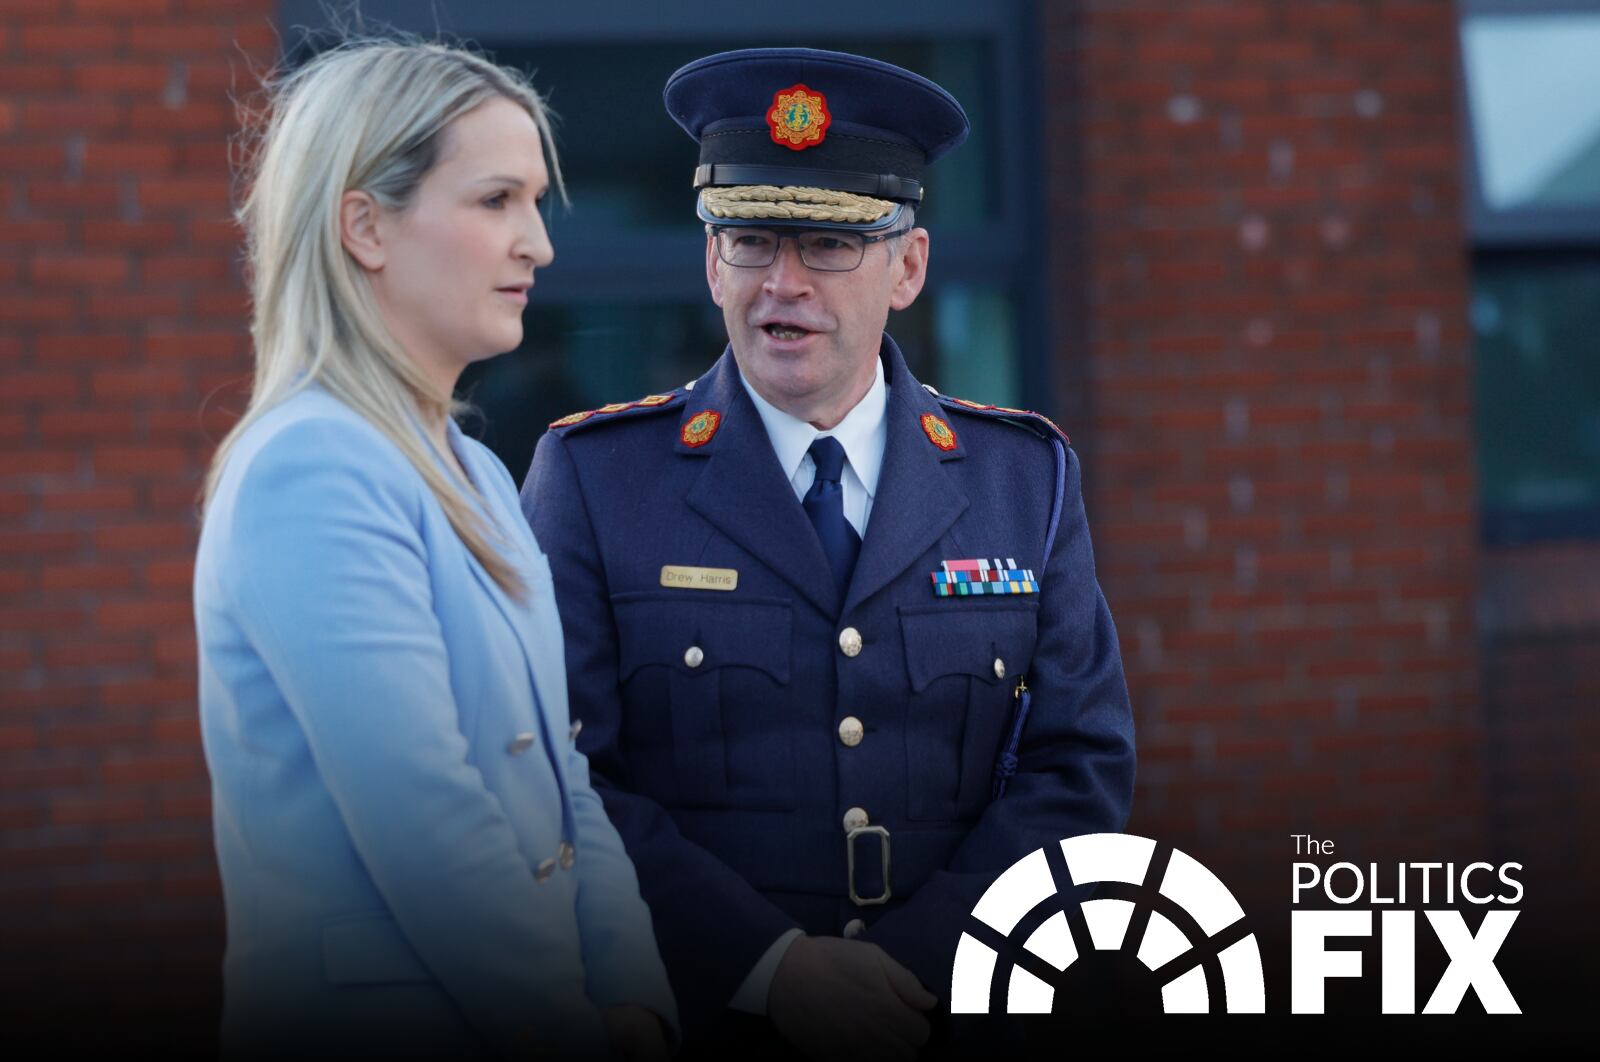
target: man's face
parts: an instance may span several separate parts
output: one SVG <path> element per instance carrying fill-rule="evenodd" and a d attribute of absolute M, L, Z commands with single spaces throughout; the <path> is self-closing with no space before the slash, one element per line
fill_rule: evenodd
<path fill-rule="evenodd" d="M 901 238 L 867 245 L 861 266 L 849 272 L 816 271 L 803 264 L 795 240 L 783 239 L 774 263 L 762 268 L 733 267 L 719 258 L 714 235 L 708 235 L 706 250 L 707 279 L 714 302 L 720 307 L 740 373 L 768 402 L 798 418 L 831 428 L 869 388 L 889 309 L 907 308 L 920 293 L 926 274 L 928 234 L 918 227 Z"/>

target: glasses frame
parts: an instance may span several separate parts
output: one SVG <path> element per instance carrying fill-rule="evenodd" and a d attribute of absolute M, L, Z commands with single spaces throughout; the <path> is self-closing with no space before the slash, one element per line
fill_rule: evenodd
<path fill-rule="evenodd" d="M 770 268 L 777 260 L 782 251 L 782 242 L 787 239 L 795 240 L 801 263 L 808 269 L 820 272 L 839 273 L 850 272 L 859 268 L 865 258 L 867 247 L 908 233 L 913 230 L 907 227 L 880 234 L 862 235 L 862 256 L 856 263 L 847 269 L 830 269 L 814 266 L 806 260 L 804 245 L 799 242 L 803 234 L 813 232 L 837 232 L 860 235 L 844 229 L 815 229 L 811 228 L 789 231 L 769 226 L 747 225 L 716 225 L 709 227 L 719 260 L 734 268 L 759 269 Z M 740 229 L 772 232 L 777 237 L 772 259 L 761 265 L 733 263 L 725 255 L 720 237 L 722 233 Z"/>

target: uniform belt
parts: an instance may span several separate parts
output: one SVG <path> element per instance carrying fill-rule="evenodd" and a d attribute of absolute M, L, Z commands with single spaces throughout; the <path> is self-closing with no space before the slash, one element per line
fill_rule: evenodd
<path fill-rule="evenodd" d="M 758 889 L 845 898 L 850 883 L 847 842 L 839 824 L 796 829 L 789 814 L 674 809 L 671 813 L 684 836 L 713 854 Z M 896 898 L 910 894 L 934 872 L 945 867 L 971 828 L 969 823 L 931 824 L 928 828 L 902 823 L 883 823 L 892 835 L 894 888 Z M 856 880 L 866 888 L 870 868 L 880 862 L 871 839 L 863 835 L 855 843 L 857 850 Z"/>

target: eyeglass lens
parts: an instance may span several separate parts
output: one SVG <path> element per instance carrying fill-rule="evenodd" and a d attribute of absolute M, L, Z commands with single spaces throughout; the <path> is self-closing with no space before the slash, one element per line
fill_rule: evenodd
<path fill-rule="evenodd" d="M 860 234 L 842 231 L 814 230 L 781 234 L 772 229 L 734 228 L 718 230 L 718 247 L 720 257 L 731 266 L 756 268 L 768 266 L 774 262 L 783 239 L 794 239 L 798 246 L 802 262 L 809 268 L 824 271 L 849 271 L 858 267 L 864 257 L 865 241 Z"/>

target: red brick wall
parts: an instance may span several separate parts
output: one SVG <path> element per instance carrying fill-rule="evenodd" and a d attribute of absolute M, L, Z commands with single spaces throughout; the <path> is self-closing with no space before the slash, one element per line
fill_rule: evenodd
<path fill-rule="evenodd" d="M 199 747 L 190 600 L 195 498 L 210 447 L 239 399 L 213 394 L 248 371 L 246 309 L 229 206 L 228 137 L 235 127 L 230 89 L 250 86 L 249 69 L 271 63 L 277 40 L 264 20 L 271 0 L 0 0 L 0 388 L 6 396 L 0 431 L 6 454 L 0 473 L 0 588 L 0 824 L 5 836 L 0 877 L 1 992 L 9 1009 L 35 1010 L 81 1037 L 184 1027 L 192 1042 L 207 1043 L 214 1025 L 221 924 L 220 894 L 210 841 L 209 788 Z"/>
<path fill-rule="evenodd" d="M 1455 5 L 1436 2 L 1205 0 L 1184 4 L 1110 1 L 1045 6 L 1048 98 L 1069 101 L 1047 129 L 1059 286 L 1081 282 L 1081 319 L 1058 323 L 1076 420 L 1103 583 L 1117 618 L 1139 724 L 1140 778 L 1131 830 L 1174 841 L 1283 908 L 1293 831 L 1346 841 L 1339 853 L 1419 859 L 1450 852 L 1477 859 L 1484 823 L 1483 742 L 1473 607 L 1476 537 L 1465 235 L 1461 222 Z"/>

